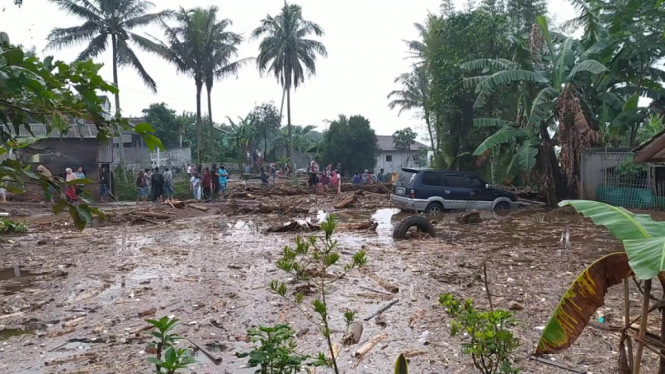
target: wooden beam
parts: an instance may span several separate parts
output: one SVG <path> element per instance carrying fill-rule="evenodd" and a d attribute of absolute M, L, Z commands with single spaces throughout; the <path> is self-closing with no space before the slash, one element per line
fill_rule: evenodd
<path fill-rule="evenodd" d="M 659 152 L 665 148 L 665 135 L 662 135 L 652 141 L 634 154 L 634 161 L 639 163 L 644 162 L 648 160 Z"/>

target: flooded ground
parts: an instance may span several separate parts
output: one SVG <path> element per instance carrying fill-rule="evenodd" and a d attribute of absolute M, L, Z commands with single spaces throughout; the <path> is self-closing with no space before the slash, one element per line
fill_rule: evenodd
<path fill-rule="evenodd" d="M 35 226 L 28 234 L 3 240 L 0 270 L 0 372 L 14 374 L 53 373 L 147 373 L 152 369 L 145 361 L 150 338 L 144 318 L 174 316 L 182 321 L 175 331 L 223 359 L 219 366 L 200 352 L 188 373 L 253 373 L 234 353 L 248 350 L 247 328 L 289 322 L 298 333 L 299 350 L 312 355 L 326 347 L 315 326 L 307 322 L 298 310 L 267 291 L 270 280 L 288 281 L 288 277 L 275 265 L 284 246 L 293 244 L 296 234 L 264 234 L 266 228 L 286 222 L 282 215 L 207 215 L 181 218 L 167 224 L 132 226 L 99 226 L 79 232 L 68 226 L 47 227 Z M 386 326 L 377 326 L 375 318 L 366 323 L 360 344 L 340 349 L 339 363 L 342 373 L 389 373 L 400 352 L 409 356 L 411 373 L 473 373 L 470 357 L 462 356 L 460 340 L 449 335 L 449 322 L 437 300 L 443 291 L 474 300 L 479 309 L 489 307 L 482 279 L 473 281 L 480 264 L 488 257 L 488 282 L 494 307 L 508 309 L 511 305 L 520 321 L 515 333 L 521 342 L 516 363 L 527 373 L 564 373 L 568 371 L 529 360 L 542 330 L 563 292 L 582 269 L 603 255 L 623 249 L 605 230 L 576 215 L 559 214 L 555 211 L 521 211 L 503 217 L 483 212 L 481 224 L 464 225 L 456 223 L 456 213 L 447 214 L 436 222 L 437 238 L 394 242 L 391 234 L 395 224 L 409 215 L 390 208 L 367 210 L 348 210 L 334 213 L 341 223 L 373 220 L 378 223 L 376 233 L 340 231 L 335 235 L 345 260 L 361 249 L 367 250 L 369 261 L 366 272 L 353 271 L 331 287 L 328 299 L 334 342 L 340 342 L 344 331 L 343 309 L 353 309 L 362 320 L 393 301 L 398 302 L 385 312 Z M 565 353 L 550 358 L 583 372 L 615 373 L 618 338 L 608 332 L 587 328 L 576 344 Z M 622 289 L 610 289 L 603 312 L 610 324 L 621 322 Z M 364 342 L 383 332 L 389 336 L 361 358 L 352 355 Z M 646 353 L 644 373 L 657 372 L 657 356 Z M 316 222 L 324 219 L 330 210 L 291 217 Z M 376 281 L 381 277 L 399 289 L 395 294 L 388 291 Z M 633 285 L 632 303 L 634 316 L 639 309 L 639 294 Z M 183 341 L 180 345 L 193 348 L 191 342 Z"/>

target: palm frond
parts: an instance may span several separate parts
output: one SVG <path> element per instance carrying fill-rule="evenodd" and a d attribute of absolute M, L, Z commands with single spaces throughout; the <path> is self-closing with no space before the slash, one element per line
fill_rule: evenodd
<path fill-rule="evenodd" d="M 157 92 L 157 87 L 156 83 L 150 76 L 147 72 L 138 58 L 124 39 L 118 37 L 117 41 L 117 45 L 118 61 L 120 65 L 125 65 L 130 66 L 136 70 L 146 86 L 152 90 L 153 92 Z"/>
<path fill-rule="evenodd" d="M 215 78 L 220 79 L 232 75 L 237 76 L 239 69 L 254 61 L 256 59 L 252 57 L 249 58 L 245 58 L 231 63 L 220 68 L 214 72 Z"/>
<path fill-rule="evenodd" d="M 102 18 L 100 9 L 99 9 L 86 0 L 49 0 L 58 6 L 62 10 L 69 14 L 77 16 L 84 19 L 88 21 L 92 21 L 100 24 L 104 23 L 104 19 Z"/>
<path fill-rule="evenodd" d="M 93 38 L 85 49 L 81 52 L 77 58 L 80 61 L 84 61 L 94 57 L 98 56 L 105 51 L 107 47 L 108 37 L 107 33 L 102 33 L 97 36 Z"/>
<path fill-rule="evenodd" d="M 132 29 L 136 27 L 145 26 L 156 23 L 163 20 L 166 20 L 174 16 L 174 12 L 170 10 L 166 10 L 158 13 L 148 14 L 143 14 L 134 18 L 129 19 L 124 22 L 125 27 L 128 29 Z"/>
<path fill-rule="evenodd" d="M 58 49 L 80 44 L 86 41 L 93 39 L 100 29 L 98 24 L 92 21 L 86 21 L 83 25 L 66 28 L 54 28 L 47 37 L 48 43 L 45 49 Z"/>

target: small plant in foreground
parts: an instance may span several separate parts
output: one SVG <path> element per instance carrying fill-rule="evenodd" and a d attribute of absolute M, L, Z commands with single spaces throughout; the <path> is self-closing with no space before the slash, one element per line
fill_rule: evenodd
<path fill-rule="evenodd" d="M 0 218 L 0 233 L 5 234 L 18 234 L 25 233 L 28 229 L 28 225 L 25 221 L 18 223 L 12 220 L 4 218 Z"/>
<path fill-rule="evenodd" d="M 472 300 L 468 299 L 463 302 L 449 294 L 441 294 L 439 300 L 448 315 L 452 317 L 451 326 L 451 335 L 455 336 L 461 333 L 467 334 L 468 341 L 463 344 L 463 352 L 472 356 L 475 367 L 483 374 L 513 374 L 521 371 L 512 367 L 512 358 L 514 350 L 519 346 L 518 341 L 509 329 L 515 326 L 516 321 L 510 312 L 503 310 L 497 310 L 489 312 L 480 312 L 474 309 Z"/>
<path fill-rule="evenodd" d="M 184 338 L 171 332 L 179 320 L 166 317 L 157 320 L 145 320 L 155 327 L 157 331 L 151 332 L 154 338 L 151 346 L 156 347 L 156 357 L 150 357 L 146 360 L 155 365 L 156 369 L 155 373 L 175 374 L 180 369 L 186 369 L 187 366 L 195 362 L 189 350 L 174 347 L 175 343 Z M 164 352 L 164 359 L 162 362 L 162 352 Z"/>
<path fill-rule="evenodd" d="M 302 367 L 309 358 L 309 356 L 301 355 L 296 352 L 297 344 L 294 338 L 295 333 L 287 324 L 280 324 L 273 327 L 267 326 L 259 326 L 259 328 L 253 328 L 248 330 L 248 335 L 254 344 L 254 349 L 248 352 L 236 353 L 238 358 L 249 357 L 248 367 L 261 367 L 254 372 L 257 374 L 291 374 L 300 372 Z"/>
<path fill-rule="evenodd" d="M 319 316 L 317 320 L 313 319 L 308 312 L 301 307 L 304 298 L 303 291 L 297 291 L 293 297 L 289 294 L 286 284 L 276 281 L 270 282 L 270 288 L 272 292 L 284 298 L 298 308 L 309 321 L 318 326 L 328 345 L 330 356 L 329 362 L 323 353 L 319 353 L 317 359 L 312 365 L 325 365 L 333 368 L 335 373 L 339 374 L 331 336 L 331 332 L 328 319 L 328 307 L 326 299 L 327 293 L 326 287 L 342 278 L 350 271 L 366 264 L 367 260 L 365 251 L 360 251 L 353 255 L 351 262 L 344 265 L 340 274 L 332 274 L 328 271 L 341 260 L 341 254 L 337 252 L 338 242 L 332 239 L 332 235 L 336 227 L 336 222 L 332 214 L 320 225 L 325 234 L 321 239 L 311 235 L 308 239 L 296 238 L 296 248 L 284 247 L 283 256 L 277 263 L 278 268 L 292 275 L 298 280 L 308 281 L 304 289 L 314 288 L 318 296 L 312 302 L 314 313 Z M 347 325 L 352 322 L 355 315 L 352 311 L 345 311 L 344 316 Z"/>

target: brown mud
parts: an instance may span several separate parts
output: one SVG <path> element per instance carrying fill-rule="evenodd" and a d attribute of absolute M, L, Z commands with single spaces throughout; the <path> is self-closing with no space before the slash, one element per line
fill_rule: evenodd
<path fill-rule="evenodd" d="M 288 281 L 288 277 L 274 266 L 284 246 L 294 244 L 295 233 L 263 233 L 266 228 L 294 220 L 316 223 L 332 212 L 341 223 L 335 235 L 345 260 L 361 249 L 367 250 L 369 262 L 364 271 L 353 271 L 332 286 L 328 297 L 333 341 L 341 343 L 345 328 L 341 311 L 352 308 L 361 320 L 397 300 L 381 317 L 365 322 L 360 343 L 341 349 L 338 361 L 342 373 L 388 373 L 401 352 L 409 358 L 411 373 L 472 373 L 471 358 L 461 354 L 461 340 L 449 336 L 449 321 L 437 300 L 442 291 L 473 300 L 479 309 L 489 308 L 483 280 L 474 278 L 480 265 L 488 256 L 488 281 L 494 307 L 508 309 L 511 305 L 520 321 L 515 332 L 521 343 L 515 359 L 525 373 L 564 373 L 568 371 L 529 360 L 542 330 L 563 293 L 581 270 L 603 255 L 623 249 L 606 230 L 577 215 L 545 211 L 519 211 L 503 217 L 483 211 L 480 224 L 457 224 L 458 213 L 447 213 L 435 223 L 437 237 L 394 242 L 391 237 L 393 225 L 409 215 L 390 208 L 386 196 L 363 199 L 357 208 L 335 211 L 332 207 L 353 191 L 337 196 L 312 194 L 293 196 L 262 195 L 257 199 L 278 204 L 301 198 L 309 213 L 271 214 L 231 212 L 228 201 L 206 203 L 208 213 L 195 209 L 171 209 L 176 216 L 167 222 L 133 224 L 95 222 L 94 226 L 78 233 L 66 215 L 28 217 L 32 224 L 27 234 L 0 239 L 0 372 L 14 374 L 53 373 L 149 373 L 152 367 L 145 362 L 150 337 L 143 319 L 173 315 L 182 321 L 175 331 L 224 359 L 218 366 L 199 351 L 196 355 L 197 363 L 184 373 L 254 373 L 234 353 L 248 350 L 247 328 L 289 322 L 298 333 L 299 350 L 312 355 L 327 350 L 316 326 L 307 323 L 299 311 L 267 291 L 270 280 Z M 578 341 L 565 353 L 547 358 L 593 374 L 616 372 L 618 338 L 610 332 L 587 328 Z M 622 323 L 622 288 L 611 288 L 602 311 L 610 326 Z M 371 338 L 381 334 L 388 335 L 360 359 L 351 355 Z M 376 231 L 343 230 L 344 223 L 377 222 Z M 657 373 L 657 357 L 646 351 L 643 373 Z M 631 283 L 632 315 L 638 315 L 640 294 Z M 107 206 L 108 211 L 132 211 L 136 205 Z M 649 322 L 657 332 L 661 321 L 655 316 Z M 183 347 L 194 348 L 187 340 L 178 343 Z M 168 208 L 148 205 L 152 210 Z"/>

